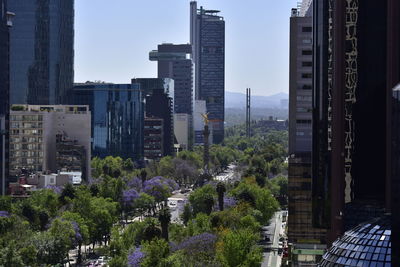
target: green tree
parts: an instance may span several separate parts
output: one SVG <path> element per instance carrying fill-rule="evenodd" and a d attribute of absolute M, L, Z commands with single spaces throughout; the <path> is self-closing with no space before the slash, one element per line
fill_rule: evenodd
<path fill-rule="evenodd" d="M 89 229 L 85 221 L 80 215 L 80 214 L 68 211 L 67 211 L 63 213 L 62 217 L 63 219 L 68 221 L 73 224 L 75 233 L 74 241 L 78 246 L 78 258 L 77 260 L 78 264 L 81 263 L 81 249 L 82 245 L 88 242 L 89 240 Z"/>
<path fill-rule="evenodd" d="M 191 208 L 189 204 L 185 204 L 184 209 L 181 215 L 181 218 L 184 225 L 187 226 L 187 225 L 189 221 L 192 217 L 192 212 Z"/>
<path fill-rule="evenodd" d="M 64 187 L 59 198 L 61 203 L 65 205 L 66 204 L 71 200 L 75 198 L 75 190 L 74 186 L 70 183 L 69 183 L 64 186 Z"/>
<path fill-rule="evenodd" d="M 0 266 L 4 266 L 21 267 L 25 266 L 25 265 L 20 254 L 19 253 L 15 244 L 16 243 L 12 241 L 5 247 L 0 249 Z"/>
<path fill-rule="evenodd" d="M 219 210 L 222 211 L 224 210 L 224 194 L 226 191 L 226 189 L 224 183 L 220 182 L 217 185 L 216 189 L 218 196 Z"/>
<path fill-rule="evenodd" d="M 214 197 L 216 196 L 216 192 L 212 185 L 208 184 L 202 187 L 197 189 L 191 193 L 189 197 L 189 201 L 193 209 L 193 213 L 196 214 L 202 212 L 209 215 L 215 202 Z"/>
<path fill-rule="evenodd" d="M 152 267 L 165 266 L 164 264 L 169 254 L 169 246 L 167 242 L 163 239 L 155 239 L 150 241 L 144 242 L 142 244 L 142 251 L 144 252 L 145 256 L 142 261 L 140 265 L 142 267 Z"/>
<path fill-rule="evenodd" d="M 262 253 L 260 248 L 256 246 L 256 244 L 260 236 L 247 228 L 248 229 L 244 229 L 232 231 L 228 231 L 222 234 L 221 239 L 217 244 L 217 257 L 221 263 L 225 266 L 233 267 L 240 266 L 256 267 L 260 266 L 262 259 Z"/>
<path fill-rule="evenodd" d="M 159 212 L 159 216 L 158 218 L 160 222 L 162 231 L 162 238 L 163 238 L 167 241 L 169 240 L 168 231 L 168 227 L 171 219 L 171 215 L 170 211 L 168 207 L 163 207 Z"/>

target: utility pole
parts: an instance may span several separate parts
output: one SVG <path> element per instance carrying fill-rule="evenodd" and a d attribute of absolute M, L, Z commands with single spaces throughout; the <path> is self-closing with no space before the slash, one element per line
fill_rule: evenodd
<path fill-rule="evenodd" d="M 249 139 L 251 136 L 251 90 L 250 88 L 246 88 L 246 135 Z"/>

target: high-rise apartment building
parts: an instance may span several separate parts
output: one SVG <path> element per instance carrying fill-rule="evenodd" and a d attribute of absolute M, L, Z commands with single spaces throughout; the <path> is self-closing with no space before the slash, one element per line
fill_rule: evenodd
<path fill-rule="evenodd" d="M 74 0 L 37 0 L 33 1 L 19 0 L 7 1 L 7 8 L 15 13 L 14 26 L 10 31 L 10 92 L 11 104 L 39 104 L 41 105 L 68 104 L 73 85 L 73 62 L 74 52 L 73 48 L 74 40 Z"/>
<path fill-rule="evenodd" d="M 141 161 L 143 158 L 143 133 L 144 111 L 144 103 L 139 84 L 118 84 L 96 83 L 87 83 L 83 84 L 76 84 L 74 87 L 74 104 L 87 104 L 92 114 L 92 155 L 103 158 L 110 155 L 125 158 L 130 158 L 136 161 Z"/>
<path fill-rule="evenodd" d="M 192 48 L 190 44 L 162 44 L 158 46 L 158 50 L 154 50 L 150 52 L 149 57 L 150 61 L 157 61 L 158 65 L 158 78 L 170 78 L 174 80 L 174 113 L 183 113 L 191 115 L 192 113 L 193 83 L 193 66 L 190 56 L 192 52 Z"/>
<path fill-rule="evenodd" d="M 366 0 L 360 1 L 352 0 L 348 1 L 316 0 L 314 4 L 314 93 L 313 182 L 313 197 L 315 224 L 328 229 L 328 241 L 332 242 L 347 230 L 374 217 L 383 216 L 384 212 L 396 214 L 394 207 L 399 207 L 393 200 L 395 196 L 391 193 L 399 178 L 392 173 L 396 167 L 391 162 L 399 163 L 393 154 L 394 144 L 391 127 L 393 116 L 393 108 L 392 89 L 400 82 L 400 31 L 399 27 L 400 7 L 399 2 L 395 0 L 380 1 Z M 392 257 L 398 259 L 399 245 L 392 241 Z M 373 264 L 380 267 L 384 260 L 373 259 Z M 392 237 L 399 236 L 394 223 Z M 400 266 L 398 262 L 391 266 Z"/>
<path fill-rule="evenodd" d="M 214 143 L 222 143 L 224 136 L 224 110 L 225 100 L 224 98 L 225 90 L 225 19 L 217 14 L 221 11 L 215 10 L 207 10 L 202 7 L 198 10 L 196 1 L 191 1 L 190 6 L 190 19 L 190 40 L 193 50 L 192 57 L 195 67 L 195 100 L 205 100 L 206 102 L 209 119 L 213 129 L 213 139 Z"/>
<path fill-rule="evenodd" d="M 294 266 L 310 265 L 318 263 L 326 247 L 325 229 L 320 229 L 313 227 L 312 204 L 312 167 L 311 163 L 312 141 L 312 36 L 312 12 L 311 1 L 304 0 L 300 9 L 293 8 L 290 20 L 290 58 L 289 93 L 289 168 L 288 177 L 289 199 L 288 234 L 289 242 L 292 243 L 292 260 Z"/>
<path fill-rule="evenodd" d="M 56 105 L 14 105 L 11 107 L 10 122 L 10 174 L 17 176 L 24 170 L 31 172 L 42 172 L 49 171 L 53 172 L 62 171 L 76 171 L 81 170 L 86 180 L 90 175 L 90 165 L 91 153 L 90 149 L 91 137 L 91 126 L 90 128 L 91 115 L 88 106 Z M 67 159 L 65 158 L 64 147 L 59 145 L 67 140 L 72 140 L 75 146 L 80 146 L 80 153 L 84 153 L 80 156 L 80 167 L 73 162 L 77 157 L 72 155 Z M 71 168 L 72 162 L 75 166 Z M 60 156 L 64 153 L 64 157 Z M 76 158 L 72 159 L 71 156 Z"/>

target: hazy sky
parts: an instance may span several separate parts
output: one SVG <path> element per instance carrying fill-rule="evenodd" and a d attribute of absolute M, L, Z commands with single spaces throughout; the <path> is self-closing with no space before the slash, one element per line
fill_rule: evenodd
<path fill-rule="evenodd" d="M 130 83 L 130 78 L 145 78 L 157 76 L 157 63 L 148 60 L 148 54 L 150 50 L 156 49 L 158 44 L 164 42 L 180 44 L 189 42 L 189 0 L 75 0 L 75 81 L 82 82 L 89 80 L 100 80 L 118 83 Z M 296 6 L 297 0 L 200 0 L 198 6 L 202 5 L 205 9 L 216 9 L 221 10 L 221 15 L 225 18 L 226 28 L 226 65 L 225 69 L 226 91 L 245 92 L 245 87 L 251 87 L 253 95 L 269 95 L 281 92 L 288 92 L 289 22 L 291 8 Z"/>

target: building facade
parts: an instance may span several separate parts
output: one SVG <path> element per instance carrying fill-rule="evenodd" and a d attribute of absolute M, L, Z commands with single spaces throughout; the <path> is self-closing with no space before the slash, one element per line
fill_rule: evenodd
<path fill-rule="evenodd" d="M 191 116 L 187 114 L 183 113 L 176 113 L 175 112 L 173 122 L 174 120 L 174 133 L 176 140 L 177 144 L 179 145 L 179 149 L 181 149 L 185 150 L 189 149 L 189 144 L 192 131 L 190 125 L 191 127 Z"/>
<path fill-rule="evenodd" d="M 207 110 L 209 113 L 210 124 L 212 124 L 213 132 L 213 141 L 216 143 L 221 143 L 224 137 L 225 93 L 225 22 L 223 18 L 217 14 L 221 11 L 213 10 L 206 10 L 201 7 L 198 10 L 196 1 L 191 1 L 190 6 L 191 11 L 190 18 L 190 42 L 193 49 L 192 58 L 195 65 L 195 100 L 205 100 L 207 105 Z"/>
<path fill-rule="evenodd" d="M 154 117 L 146 117 L 144 123 L 144 154 L 145 160 L 154 160 L 159 161 L 164 154 L 164 146 L 163 142 L 164 138 L 164 132 L 163 134 L 164 124 L 163 119 Z"/>
<path fill-rule="evenodd" d="M 58 162 L 58 152 L 62 152 L 59 146 L 58 137 L 59 135 L 74 141 L 75 145 L 80 145 L 84 151 L 80 168 L 86 175 L 85 180 L 90 176 L 90 164 L 91 154 L 90 150 L 91 130 L 90 124 L 91 116 L 88 106 L 56 105 L 13 105 L 11 108 L 10 121 L 10 174 L 17 177 L 23 169 L 29 172 L 42 172 L 49 171 L 54 172 L 61 171 L 68 166 L 62 162 Z"/>
<path fill-rule="evenodd" d="M 9 27 L 11 26 L 11 22 L 8 15 L 6 7 L 6 0 L 1 0 L 0 3 L 0 73 L 0 194 L 4 195 L 7 187 L 6 182 L 8 175 L 8 145 L 9 137 L 8 133 L 9 117 L 9 47 Z"/>
<path fill-rule="evenodd" d="M 172 100 L 167 93 L 166 93 L 161 89 L 155 89 L 151 94 L 146 95 L 145 108 L 145 116 L 149 118 L 154 117 L 163 120 L 163 138 L 162 142 L 163 146 L 163 156 L 174 155 L 174 132 L 173 111 L 172 113 L 173 105 Z"/>
<path fill-rule="evenodd" d="M 68 0 L 39 0 L 33 1 L 17 0 L 7 1 L 8 10 L 12 10 L 16 15 L 14 21 L 14 26 L 10 32 L 10 94 L 11 104 L 38 104 L 40 105 L 69 104 L 69 97 L 73 86 L 74 30 L 74 1 Z"/>
<path fill-rule="evenodd" d="M 358 224 L 392 211 L 393 198 L 391 185 L 396 186 L 392 162 L 396 162 L 392 153 L 394 147 L 391 128 L 393 116 L 392 90 L 400 81 L 400 36 L 399 23 L 400 7 L 397 0 L 377 1 L 372 0 L 358 1 L 314 1 L 314 13 L 318 15 L 314 18 L 316 57 L 319 66 L 315 71 L 314 104 L 314 132 L 319 133 L 313 148 L 314 180 L 313 192 L 315 207 L 323 216 L 317 216 L 315 222 L 328 228 L 328 241 L 333 242 L 347 230 L 352 228 Z M 400 251 L 394 249 L 395 241 L 391 251 Z M 373 120 L 375 127 L 370 127 Z M 376 260 L 377 266 L 380 260 Z"/>
<path fill-rule="evenodd" d="M 85 84 L 76 84 L 74 87 L 74 104 L 88 104 L 92 114 L 92 155 L 103 158 L 110 155 L 121 157 L 125 159 L 130 158 L 136 161 L 141 161 L 143 157 L 143 133 L 144 111 L 144 102 L 142 98 L 142 92 L 139 84 L 107 84 L 89 83 Z"/>
<path fill-rule="evenodd" d="M 289 166 L 288 177 L 289 199 L 288 234 L 289 242 L 292 243 L 292 260 L 293 266 L 312 266 L 318 263 L 326 247 L 326 229 L 314 227 L 313 222 L 312 197 L 312 163 L 311 159 L 312 149 L 312 68 L 313 64 L 312 57 L 313 53 L 312 48 L 313 41 L 312 34 L 312 1 L 303 1 L 300 9 L 292 9 L 290 21 L 290 63 L 289 86 Z"/>
<path fill-rule="evenodd" d="M 86 162 L 88 162 L 86 150 L 85 146 L 80 144 L 77 140 L 70 139 L 69 137 L 63 134 L 56 134 L 56 170 L 62 173 L 80 173 L 84 177 L 88 177 L 88 171 Z"/>
<path fill-rule="evenodd" d="M 150 61 L 157 61 L 158 65 L 158 78 L 170 78 L 174 80 L 174 113 L 181 113 L 192 114 L 193 110 L 192 106 L 193 92 L 193 66 L 190 56 L 192 52 L 192 48 L 190 44 L 162 44 L 158 46 L 158 50 L 154 50 L 150 52 L 149 57 Z"/>

